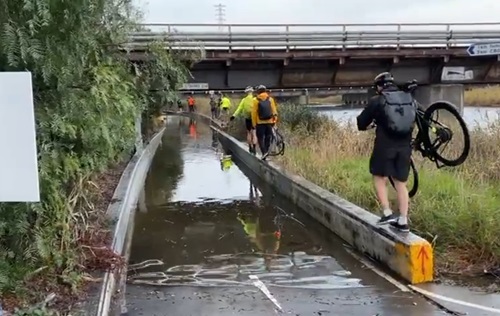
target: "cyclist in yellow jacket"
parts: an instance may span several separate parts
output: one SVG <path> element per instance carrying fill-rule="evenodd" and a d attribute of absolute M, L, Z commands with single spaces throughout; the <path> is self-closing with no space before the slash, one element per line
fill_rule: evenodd
<path fill-rule="evenodd" d="M 247 141 L 249 148 L 249 152 L 255 154 L 256 152 L 256 142 L 257 142 L 256 138 L 255 131 L 252 125 L 251 113 L 253 104 L 253 100 L 254 98 L 253 94 L 254 88 L 248 85 L 245 90 L 246 95 L 240 102 L 237 109 L 230 118 L 231 121 L 241 114 L 244 118 L 245 122 L 245 126 L 247 131 Z"/>
<path fill-rule="evenodd" d="M 277 120 L 278 113 L 276 103 L 274 98 L 270 97 L 265 86 L 261 85 L 257 87 L 257 95 L 252 106 L 252 127 L 255 128 L 257 139 L 262 156 L 262 160 L 266 159 L 269 153 L 273 132 L 273 127 Z"/>
<path fill-rule="evenodd" d="M 231 102 L 227 95 L 223 94 L 222 93 L 221 98 L 220 106 L 223 112 L 221 113 L 226 114 L 227 114 L 231 106 Z"/>

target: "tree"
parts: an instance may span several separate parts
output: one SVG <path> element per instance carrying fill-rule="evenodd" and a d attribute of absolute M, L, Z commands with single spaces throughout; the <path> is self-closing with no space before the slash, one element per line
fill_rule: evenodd
<path fill-rule="evenodd" d="M 133 67 L 120 47 L 127 39 L 129 32 L 136 30 L 140 16 L 129 0 L 2 0 L 0 4 L 0 71 L 31 71 L 33 79 L 41 191 L 41 203 L 0 204 L 0 294 L 16 288 L 20 279 L 37 268 L 46 267 L 45 273 L 64 277 L 78 270 L 81 250 L 78 242 L 87 229 L 93 208 L 90 188 L 93 175 L 130 155 L 133 150 L 135 137 L 135 117 L 156 112 L 165 101 L 172 98 L 178 85 L 185 82 L 188 74 L 184 60 L 191 56 L 166 50 L 157 42 L 147 47 L 150 60 Z M 163 89 L 150 93 L 151 87 L 160 85 Z"/>

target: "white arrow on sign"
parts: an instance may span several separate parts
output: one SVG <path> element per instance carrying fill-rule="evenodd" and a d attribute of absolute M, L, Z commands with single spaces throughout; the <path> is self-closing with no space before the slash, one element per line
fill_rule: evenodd
<path fill-rule="evenodd" d="M 468 47 L 467 51 L 470 56 L 487 56 L 500 55 L 500 42 L 495 42 L 497 43 L 477 43 L 473 44 Z"/>

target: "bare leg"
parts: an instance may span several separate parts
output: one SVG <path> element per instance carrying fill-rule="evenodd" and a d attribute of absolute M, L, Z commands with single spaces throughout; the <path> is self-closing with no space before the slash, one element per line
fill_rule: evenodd
<path fill-rule="evenodd" d="M 407 223 L 409 204 L 409 196 L 407 187 L 406 182 L 402 182 L 395 180 L 394 179 L 395 188 L 397 192 L 397 197 L 400 216 L 399 217 L 398 223 L 402 225 L 406 225 Z"/>
<path fill-rule="evenodd" d="M 375 176 L 373 178 L 377 197 L 381 205 L 383 210 L 390 210 L 390 204 L 388 198 L 387 185 L 386 187 L 387 181 L 387 177 Z"/>
<path fill-rule="evenodd" d="M 386 187 L 387 181 L 387 177 L 374 176 L 374 184 L 377 196 L 380 203 L 383 211 L 383 215 L 378 222 L 380 224 L 384 224 L 391 223 L 397 221 L 397 217 L 391 210 L 389 201 L 388 196 L 387 185 Z"/>

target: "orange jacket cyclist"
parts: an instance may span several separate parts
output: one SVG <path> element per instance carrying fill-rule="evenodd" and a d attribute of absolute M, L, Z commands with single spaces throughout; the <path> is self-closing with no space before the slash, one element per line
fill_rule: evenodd
<path fill-rule="evenodd" d="M 190 112 L 194 112 L 195 104 L 195 100 L 193 96 L 191 95 L 190 95 L 187 100 L 188 105 L 189 109 Z"/>
<path fill-rule="evenodd" d="M 262 159 L 265 160 L 269 153 L 273 132 L 273 127 L 276 122 L 278 114 L 275 99 L 270 97 L 265 86 L 261 85 L 257 89 L 257 95 L 253 102 L 252 111 L 252 127 L 256 129 L 256 134 L 260 150 L 262 155 Z"/>

